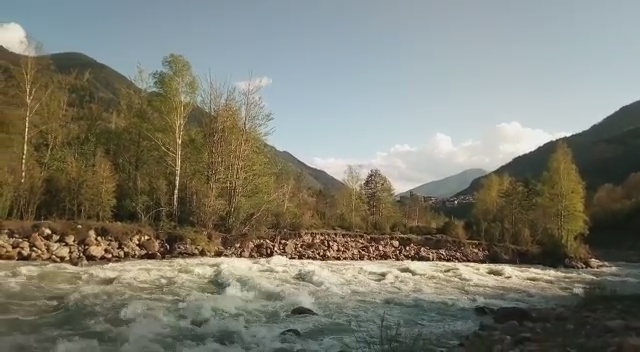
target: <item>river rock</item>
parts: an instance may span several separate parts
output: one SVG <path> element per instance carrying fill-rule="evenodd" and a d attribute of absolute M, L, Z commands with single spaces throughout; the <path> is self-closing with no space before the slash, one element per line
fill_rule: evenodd
<path fill-rule="evenodd" d="M 42 239 L 38 233 L 35 233 L 31 235 L 29 242 L 31 245 L 41 251 L 45 251 L 46 249 L 44 240 Z"/>
<path fill-rule="evenodd" d="M 278 335 L 283 336 L 288 335 L 295 336 L 301 336 L 301 332 L 297 329 L 295 329 L 291 328 L 293 329 L 288 329 L 283 331 Z"/>
<path fill-rule="evenodd" d="M 288 254 L 290 254 L 294 253 L 295 249 L 295 245 L 291 242 L 289 242 L 285 245 L 284 250 L 284 252 Z"/>
<path fill-rule="evenodd" d="M 488 307 L 484 306 L 475 306 L 474 309 L 475 314 L 479 316 L 484 316 L 491 315 L 495 313 L 495 309 L 493 308 Z"/>
<path fill-rule="evenodd" d="M 302 306 L 298 306 L 298 307 L 293 308 L 290 313 L 292 315 L 318 315 L 317 313 L 310 309 Z"/>
<path fill-rule="evenodd" d="M 69 256 L 70 252 L 70 248 L 67 246 L 60 246 L 60 247 L 56 249 L 53 253 L 54 257 L 55 257 L 64 261 L 65 260 L 70 257 Z"/>
<path fill-rule="evenodd" d="M 75 241 L 75 237 L 69 233 L 61 238 L 63 243 L 70 245 L 74 243 Z"/>
<path fill-rule="evenodd" d="M 104 256 L 105 252 L 105 248 L 99 245 L 92 245 L 85 250 L 84 254 L 86 258 L 94 260 L 98 260 L 102 258 Z"/>
<path fill-rule="evenodd" d="M 14 261 L 18 259 L 17 255 L 17 251 L 13 250 L 8 250 L 10 251 L 6 251 L 4 254 L 0 254 L 0 259 L 5 260 Z"/>
<path fill-rule="evenodd" d="M 143 241 L 142 241 L 140 245 L 146 252 L 151 253 L 157 253 L 159 250 L 159 245 L 155 239 L 150 238 Z"/>

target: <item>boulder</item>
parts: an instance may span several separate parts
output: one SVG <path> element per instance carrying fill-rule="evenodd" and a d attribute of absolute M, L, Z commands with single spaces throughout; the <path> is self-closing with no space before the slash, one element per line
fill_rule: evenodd
<path fill-rule="evenodd" d="M 475 314 L 479 316 L 485 316 L 494 314 L 496 310 L 493 308 L 488 307 L 484 306 L 475 306 L 474 309 Z"/>
<path fill-rule="evenodd" d="M 145 240 L 140 243 L 140 245 L 146 252 L 151 253 L 157 253 L 159 250 L 159 245 L 155 239 L 150 238 Z"/>
<path fill-rule="evenodd" d="M 293 308 L 290 313 L 292 315 L 318 315 L 317 313 L 310 309 L 302 306 L 298 306 L 298 307 Z"/>
<path fill-rule="evenodd" d="M 38 233 L 33 233 L 29 239 L 29 243 L 35 248 L 36 248 L 41 251 L 46 251 L 45 243 Z"/>
<path fill-rule="evenodd" d="M 94 245 L 87 248 L 84 253 L 85 257 L 90 260 L 97 260 L 101 259 L 104 255 L 105 251 L 104 247 L 98 245 Z"/>
<path fill-rule="evenodd" d="M 279 335 L 282 336 L 288 335 L 293 336 L 301 336 L 301 332 L 297 329 L 293 329 L 293 328 L 291 329 L 287 329 L 281 332 Z"/>
<path fill-rule="evenodd" d="M 284 250 L 286 254 L 293 254 L 295 250 L 295 244 L 294 246 L 293 242 L 288 242 L 285 247 Z"/>
<path fill-rule="evenodd" d="M 65 235 L 61 238 L 62 242 L 68 245 L 70 245 L 74 243 L 75 242 L 75 238 L 73 235 L 69 234 L 67 235 Z"/>
<path fill-rule="evenodd" d="M 67 246 L 60 246 L 53 252 L 53 256 L 64 261 L 65 260 L 70 257 L 69 256 L 70 252 L 70 248 Z"/>

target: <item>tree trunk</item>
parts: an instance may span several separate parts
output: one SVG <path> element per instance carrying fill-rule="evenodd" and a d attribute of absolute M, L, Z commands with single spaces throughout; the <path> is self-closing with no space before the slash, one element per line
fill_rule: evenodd
<path fill-rule="evenodd" d="M 29 107 L 27 107 L 27 112 L 25 116 L 25 122 L 24 135 L 23 148 L 21 162 L 21 184 L 25 184 L 26 174 L 26 165 L 28 146 L 29 124 L 30 116 L 29 111 Z"/>
<path fill-rule="evenodd" d="M 178 208 L 179 190 L 180 177 L 181 165 L 181 142 L 178 138 L 176 141 L 175 168 L 174 189 L 172 202 L 173 210 L 173 216 L 175 221 L 178 222 L 178 216 L 179 212 Z"/>

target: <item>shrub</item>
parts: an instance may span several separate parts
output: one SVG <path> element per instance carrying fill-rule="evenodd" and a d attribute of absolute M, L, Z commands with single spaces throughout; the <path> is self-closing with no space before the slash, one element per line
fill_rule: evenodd
<path fill-rule="evenodd" d="M 441 229 L 442 233 L 450 237 L 463 241 L 467 240 L 466 230 L 465 232 L 464 224 L 460 221 L 451 219 L 446 221 L 443 225 Z"/>

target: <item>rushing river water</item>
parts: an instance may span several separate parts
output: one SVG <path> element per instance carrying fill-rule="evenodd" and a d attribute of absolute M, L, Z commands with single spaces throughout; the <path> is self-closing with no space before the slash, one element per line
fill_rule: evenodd
<path fill-rule="evenodd" d="M 598 270 L 572 271 L 534 267 L 427 262 L 333 262 L 295 261 L 280 257 L 259 260 L 235 259 L 190 259 L 166 261 L 138 261 L 81 268 L 57 264 L 10 262 L 0 262 L 0 345 L 2 351 L 128 351 L 132 352 L 161 351 L 294 351 L 303 348 L 307 351 L 328 351 L 351 350 L 366 337 L 376 338 L 383 313 L 390 323 L 401 323 L 406 330 L 418 329 L 440 343 L 454 340 L 478 326 L 472 308 L 478 304 L 494 306 L 510 304 L 548 305 L 577 298 L 585 286 L 595 281 L 628 289 L 640 287 L 640 265 L 624 265 Z M 305 306 L 316 311 L 319 316 L 288 316 L 289 311 L 296 306 Z M 279 332 L 293 327 L 303 333 L 300 337 L 280 337 Z"/>

